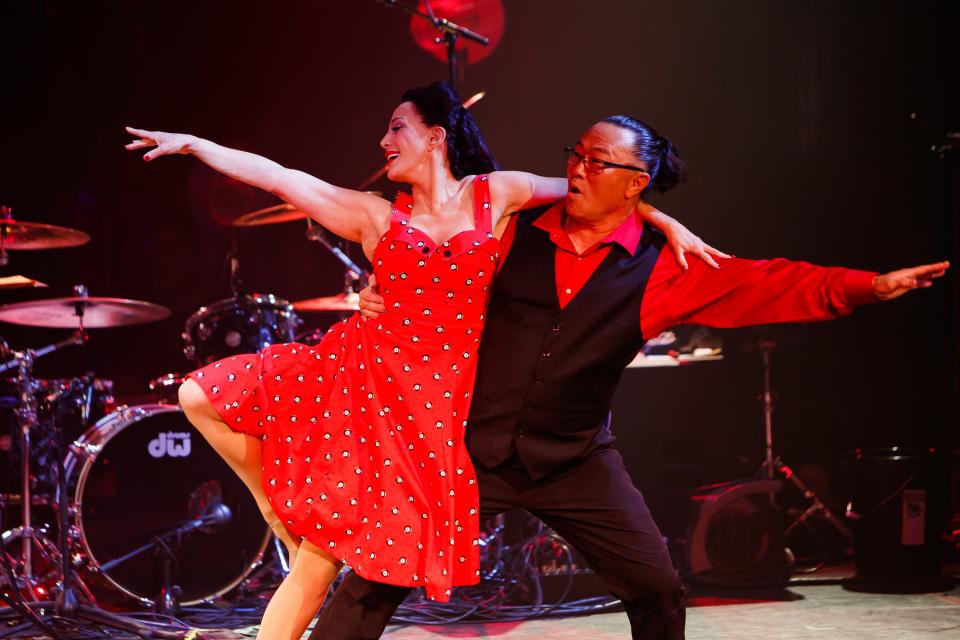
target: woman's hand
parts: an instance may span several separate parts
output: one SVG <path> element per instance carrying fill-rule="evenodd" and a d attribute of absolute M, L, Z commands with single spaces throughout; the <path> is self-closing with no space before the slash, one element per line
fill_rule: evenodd
<path fill-rule="evenodd" d="M 143 156 L 143 160 L 148 162 L 158 157 L 173 154 L 189 154 L 189 146 L 196 138 L 190 135 L 138 129 L 128 126 L 125 131 L 140 138 L 124 146 L 128 150 L 133 150 L 151 147 L 156 147 Z"/>
<path fill-rule="evenodd" d="M 731 256 L 710 246 L 675 219 L 645 203 L 641 203 L 641 213 L 644 219 L 658 228 L 666 236 L 669 248 L 674 252 L 677 262 L 684 270 L 689 269 L 685 256 L 687 252 L 699 257 L 707 264 L 716 269 L 720 268 L 714 257 L 730 258 Z"/>

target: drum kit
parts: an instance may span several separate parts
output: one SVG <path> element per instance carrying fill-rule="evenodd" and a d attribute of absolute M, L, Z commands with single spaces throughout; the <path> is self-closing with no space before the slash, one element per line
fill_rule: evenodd
<path fill-rule="evenodd" d="M 30 327 L 74 330 L 68 338 L 39 348 L 13 350 L 0 337 L 0 374 L 11 377 L 0 380 L 0 430 L 0 482 L 0 578 L 0 599 L 31 620 L 30 611 L 64 605 L 108 615 L 104 610 L 146 607 L 167 613 L 181 606 L 208 602 L 241 585 L 261 565 L 272 543 L 286 569 L 281 550 L 244 485 L 188 422 L 175 399 L 184 375 L 172 372 L 148 382 L 156 401 L 138 406 L 116 405 L 112 381 L 98 378 L 92 373 L 68 379 L 38 379 L 32 373 L 35 361 L 52 353 L 86 343 L 89 331 L 160 321 L 172 315 L 168 308 L 145 301 L 91 296 L 83 285 L 76 285 L 73 295 L 0 305 L 0 321 Z M 303 322 L 297 313 L 348 312 L 358 309 L 354 288 L 366 274 L 337 246 L 331 244 L 303 213 L 286 204 L 246 214 L 232 222 L 235 229 L 307 219 L 307 237 L 325 244 L 346 265 L 346 293 L 292 303 L 270 294 L 242 293 L 234 243 L 231 253 L 230 283 L 233 296 L 201 307 L 186 320 L 182 336 L 185 355 L 197 368 L 230 355 L 255 352 L 270 344 L 297 341 L 315 344 L 324 334 L 318 330 L 297 334 Z M 9 264 L 9 251 L 52 249 L 84 245 L 91 236 L 75 229 L 14 219 L 7 207 L 0 209 L 0 265 Z M 0 290 L 47 286 L 28 277 L 0 278 Z"/>

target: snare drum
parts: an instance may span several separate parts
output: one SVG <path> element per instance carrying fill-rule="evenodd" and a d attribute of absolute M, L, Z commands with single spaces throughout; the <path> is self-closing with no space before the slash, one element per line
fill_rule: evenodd
<path fill-rule="evenodd" d="M 149 381 L 148 387 L 155 397 L 157 403 L 164 404 L 175 405 L 179 404 L 178 395 L 179 388 L 186 379 L 185 374 L 179 373 L 168 373 Z"/>
<path fill-rule="evenodd" d="M 257 352 L 269 345 L 289 342 L 293 342 L 297 328 L 302 322 L 289 302 L 269 294 L 253 294 L 220 300 L 208 306 L 202 307 L 186 320 L 183 338 L 185 343 L 184 352 L 187 358 L 202 366 L 231 355 Z"/>
<path fill-rule="evenodd" d="M 80 575 L 99 602 L 125 607 L 135 602 L 150 607 L 162 588 L 162 558 L 149 544 L 156 538 L 164 539 L 174 557 L 172 582 L 183 589 L 182 604 L 190 605 L 224 594 L 244 580 L 260 563 L 272 535 L 250 493 L 237 476 L 191 425 L 178 407 L 158 404 L 124 408 L 105 417 L 75 442 L 65 460 L 69 491 L 75 503 L 74 521 L 85 566 Z M 197 526 L 179 537 L 167 535 L 210 512 L 222 504 L 230 512 L 223 523 L 205 527 Z M 146 544 L 146 549 L 124 558 Z"/>

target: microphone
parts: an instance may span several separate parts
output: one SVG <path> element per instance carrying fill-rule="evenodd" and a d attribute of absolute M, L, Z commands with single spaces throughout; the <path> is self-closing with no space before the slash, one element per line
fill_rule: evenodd
<path fill-rule="evenodd" d="M 221 528 L 228 524 L 232 521 L 232 512 L 228 506 L 222 503 L 218 502 L 209 506 L 200 517 L 195 520 L 196 528 L 200 529 L 205 533 L 214 533 L 216 529 Z"/>

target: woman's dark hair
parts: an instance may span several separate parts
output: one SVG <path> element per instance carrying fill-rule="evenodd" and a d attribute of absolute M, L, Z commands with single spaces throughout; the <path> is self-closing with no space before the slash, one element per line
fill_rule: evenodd
<path fill-rule="evenodd" d="M 679 156 L 677 149 L 669 139 L 659 136 L 653 128 L 640 121 L 626 115 L 614 115 L 602 120 L 630 131 L 634 137 L 633 152 L 636 158 L 647 166 L 651 179 L 643 194 L 649 191 L 666 192 L 686 180 L 686 164 Z"/>
<path fill-rule="evenodd" d="M 406 91 L 400 101 L 413 103 L 425 124 L 430 127 L 441 126 L 446 130 L 447 155 L 452 175 L 459 180 L 466 176 L 487 173 L 501 169 L 489 150 L 472 115 L 463 106 L 459 98 L 448 83 L 440 81 L 425 87 L 414 88 Z"/>

